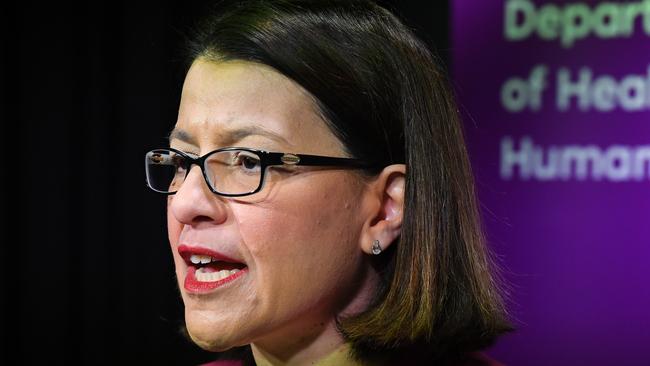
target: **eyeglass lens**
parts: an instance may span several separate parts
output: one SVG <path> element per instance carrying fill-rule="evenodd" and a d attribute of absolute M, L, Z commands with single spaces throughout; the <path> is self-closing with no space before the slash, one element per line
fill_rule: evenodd
<path fill-rule="evenodd" d="M 206 157 L 203 166 L 205 178 L 214 191 L 225 194 L 243 194 L 255 191 L 261 183 L 262 171 L 260 157 L 256 153 L 244 150 L 228 150 L 215 152 Z M 146 172 L 148 185 L 157 192 L 170 193 L 178 191 L 187 174 L 189 162 L 184 156 L 171 150 L 157 149 L 146 154 Z"/>

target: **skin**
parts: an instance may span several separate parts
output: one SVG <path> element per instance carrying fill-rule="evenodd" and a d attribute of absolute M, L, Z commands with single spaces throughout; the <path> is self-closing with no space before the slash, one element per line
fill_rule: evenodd
<path fill-rule="evenodd" d="M 198 166 L 193 166 L 179 191 L 168 199 L 168 232 L 181 294 L 185 307 L 185 320 L 192 339 L 205 350 L 220 351 L 251 343 L 257 364 L 310 364 L 346 349 L 334 322 L 336 317 L 358 313 L 367 307 L 379 277 L 369 264 L 372 240 L 379 239 L 385 249 L 399 234 L 402 217 L 404 174 L 404 165 L 391 165 L 374 178 L 363 178 L 354 170 L 299 167 L 292 169 L 268 169 L 264 190 L 250 197 L 230 198 L 216 195 L 209 190 Z M 241 61 L 217 62 L 197 59 L 189 70 L 183 88 L 178 119 L 169 146 L 197 155 L 225 146 L 238 146 L 274 151 L 345 157 L 345 149 L 328 128 L 314 106 L 312 98 L 299 85 L 265 65 Z M 210 248 L 246 264 L 248 272 L 233 282 L 202 295 L 187 293 L 183 284 L 188 267 L 176 250 L 180 244 Z"/>

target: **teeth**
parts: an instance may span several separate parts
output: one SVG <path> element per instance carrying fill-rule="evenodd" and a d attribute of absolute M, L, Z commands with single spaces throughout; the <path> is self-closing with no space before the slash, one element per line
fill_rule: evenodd
<path fill-rule="evenodd" d="M 222 271 L 208 273 L 204 272 L 204 268 L 198 268 L 195 273 L 196 279 L 201 282 L 215 282 L 223 279 L 235 274 L 235 273 L 239 272 L 239 269 L 227 270 L 220 270 Z"/>
<path fill-rule="evenodd" d="M 209 256 L 203 255 L 199 255 L 193 254 L 195 255 L 191 255 L 190 259 L 191 263 L 196 264 L 206 264 L 211 262 L 212 260 L 213 259 Z"/>

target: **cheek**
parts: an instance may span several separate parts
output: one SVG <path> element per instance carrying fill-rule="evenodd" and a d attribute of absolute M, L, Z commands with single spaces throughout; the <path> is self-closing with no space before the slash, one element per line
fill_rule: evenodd
<path fill-rule="evenodd" d="M 172 198 L 168 197 L 167 204 L 167 210 L 166 212 L 167 220 L 168 238 L 171 245 L 176 245 L 181 231 L 181 227 L 180 223 L 174 217 L 171 211 L 170 204 L 171 206 L 171 199 Z"/>
<path fill-rule="evenodd" d="M 297 311 L 302 307 L 315 306 L 317 302 L 339 297 L 344 288 L 343 284 L 357 273 L 361 261 L 362 253 L 357 244 L 358 233 L 353 210 L 345 194 L 324 188 L 304 187 L 292 189 L 290 194 L 283 195 L 278 194 L 272 202 L 241 208 L 237 214 L 242 238 L 255 264 L 258 275 L 259 290 L 270 307 L 279 308 L 289 305 Z"/>
<path fill-rule="evenodd" d="M 175 249 L 178 245 L 178 241 L 182 230 L 182 226 L 180 222 L 174 218 L 169 209 L 169 205 L 168 204 L 167 213 L 167 224 L 168 238 L 177 274 L 181 279 L 182 277 L 178 270 L 183 267 L 181 265 L 181 260 L 177 253 Z"/>
<path fill-rule="evenodd" d="M 251 253 L 256 259 L 281 260 L 280 253 L 290 257 L 306 255 L 302 258 L 306 260 L 313 256 L 307 254 L 333 246 L 344 246 L 349 240 L 342 240 L 352 232 L 353 223 L 349 222 L 349 208 L 339 207 L 328 194 L 312 195 L 306 197 L 294 196 L 283 200 L 279 198 L 272 202 L 254 207 L 249 207 L 237 213 L 241 234 Z"/>

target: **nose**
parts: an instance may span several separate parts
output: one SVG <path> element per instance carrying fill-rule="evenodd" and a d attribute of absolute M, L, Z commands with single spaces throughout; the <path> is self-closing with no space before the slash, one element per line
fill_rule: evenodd
<path fill-rule="evenodd" d="M 175 218 L 180 222 L 187 225 L 195 225 L 204 222 L 209 222 L 213 224 L 219 224 L 225 222 L 227 218 L 227 207 L 221 196 L 216 195 L 211 191 L 203 177 L 200 167 L 195 165 L 191 168 L 179 189 L 174 195 L 170 196 L 170 201 L 168 205 L 168 209 Z"/>

